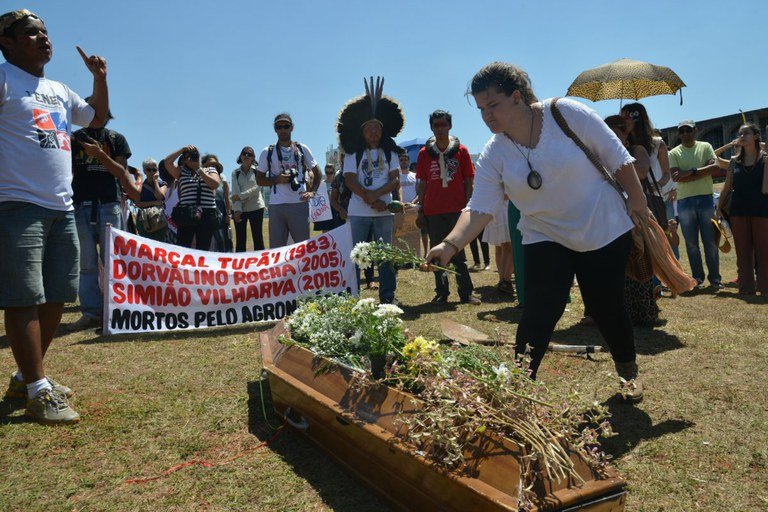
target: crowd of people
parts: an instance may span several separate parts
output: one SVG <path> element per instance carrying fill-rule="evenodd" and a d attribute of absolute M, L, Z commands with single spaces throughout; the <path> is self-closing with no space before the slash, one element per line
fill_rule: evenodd
<path fill-rule="evenodd" d="M 428 261 L 454 267 L 459 303 L 478 305 L 470 270 L 490 270 L 489 244 L 495 247 L 499 292 L 517 300 L 524 311 L 517 331 L 516 352 L 529 354 L 531 377 L 535 377 L 557 322 L 565 309 L 575 277 L 585 305 L 585 316 L 597 325 L 609 348 L 627 397 L 638 402 L 644 396 L 636 361 L 633 325 L 656 326 L 659 322 L 658 298 L 665 290 L 655 278 L 640 282 L 625 274 L 634 219 L 655 218 L 667 234 L 670 247 L 679 258 L 677 227 L 681 228 L 691 270 L 699 287 L 722 288 L 714 218 L 731 222 L 737 255 L 739 293 L 768 295 L 768 192 L 764 177 L 765 154 L 758 127 L 745 123 L 734 141 L 717 150 L 698 140 L 694 121 L 679 123 L 680 144 L 669 151 L 640 102 L 625 105 L 619 114 L 603 119 L 582 104 L 568 99 L 538 99 L 524 70 L 498 61 L 482 68 L 472 79 L 470 93 L 493 135 L 475 164 L 467 148 L 452 134 L 452 114 L 438 108 L 426 119 L 432 135 L 414 161 L 394 142 L 405 122 L 399 102 L 383 94 L 383 80 L 365 82 L 365 94 L 350 100 L 340 111 L 337 127 L 342 159 L 321 169 L 310 148 L 293 140 L 294 120 L 287 112 L 273 118 L 276 141 L 257 154 L 252 146 L 243 146 L 230 173 L 215 154 L 202 154 L 194 144 L 178 148 L 159 161 L 148 157 L 140 164 L 143 176 L 127 164 L 132 152 L 125 136 L 107 127 L 109 119 L 106 60 L 79 52 L 93 79 L 93 93 L 84 100 L 64 84 L 45 78 L 44 68 L 51 58 L 51 45 L 43 20 L 25 9 L 0 15 L 0 48 L 6 61 L 0 65 L 0 240 L 7 248 L 0 264 L 0 308 L 5 309 L 5 327 L 17 366 L 5 396 L 27 399 L 27 412 L 42 423 L 73 423 L 80 419 L 67 400 L 74 392 L 45 374 L 43 360 L 61 320 L 64 304 L 79 299 L 82 315 L 72 328 L 100 327 L 103 307 L 99 279 L 107 225 L 133 230 L 140 236 L 203 250 L 244 252 L 249 229 L 254 251 L 264 249 L 263 222 L 268 215 L 269 246 L 273 248 L 310 238 L 309 201 L 323 185 L 329 190 L 333 218 L 315 224 L 316 231 L 327 231 L 349 222 L 354 243 L 373 240 L 393 241 L 395 200 L 418 208 L 419 241 Z M 397 304 L 397 269 L 386 262 L 378 265 L 378 295 L 381 303 Z M 436 270 L 433 304 L 449 302 L 450 285 L 447 273 Z M 716 207 L 713 201 L 713 177 L 725 173 L 725 186 Z M 463 247 L 471 244 L 474 266 L 470 267 Z M 728 149 L 737 150 L 729 161 L 719 157 Z M 71 133 L 69 122 L 84 127 Z M 705 276 L 699 240 L 704 246 Z"/>

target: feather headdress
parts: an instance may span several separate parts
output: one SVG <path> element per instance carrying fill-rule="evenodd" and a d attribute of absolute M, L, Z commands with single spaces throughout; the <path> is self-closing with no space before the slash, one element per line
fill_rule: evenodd
<path fill-rule="evenodd" d="M 336 128 L 339 135 L 339 142 L 345 153 L 349 154 L 354 153 L 364 147 L 362 136 L 362 125 L 372 121 L 378 121 L 382 126 L 382 136 L 392 140 L 401 132 L 404 126 L 405 118 L 400 105 L 395 99 L 383 95 L 384 77 L 375 78 L 370 77 L 370 82 L 364 79 L 365 95 L 356 97 L 348 101 L 341 110 L 338 117 Z"/>

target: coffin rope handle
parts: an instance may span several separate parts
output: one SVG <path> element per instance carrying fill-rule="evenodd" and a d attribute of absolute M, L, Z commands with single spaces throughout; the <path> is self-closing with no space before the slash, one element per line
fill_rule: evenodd
<path fill-rule="evenodd" d="M 293 411 L 291 407 L 288 407 L 283 415 L 284 419 L 288 425 L 297 430 L 304 431 L 308 430 L 309 426 L 308 422 L 304 417 L 300 415 L 300 421 L 293 420 L 290 416 Z"/>

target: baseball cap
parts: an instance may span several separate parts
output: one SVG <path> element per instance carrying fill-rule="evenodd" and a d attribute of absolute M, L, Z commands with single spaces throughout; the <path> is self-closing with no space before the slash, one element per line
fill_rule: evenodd
<path fill-rule="evenodd" d="M 683 120 L 685 121 L 681 121 L 678 125 L 678 129 L 685 126 L 692 128 L 695 128 L 695 122 L 692 120 Z"/>

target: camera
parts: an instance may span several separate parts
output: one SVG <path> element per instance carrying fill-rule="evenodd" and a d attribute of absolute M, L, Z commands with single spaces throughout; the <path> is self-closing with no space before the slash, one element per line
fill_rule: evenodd
<path fill-rule="evenodd" d="M 290 186 L 293 191 L 298 191 L 301 186 L 301 182 L 299 180 L 299 175 L 298 169 L 294 168 L 290 168 L 285 172 L 288 172 L 290 176 L 290 180 L 289 182 Z"/>
<path fill-rule="evenodd" d="M 88 142 L 90 137 L 88 135 L 85 131 L 86 130 L 78 130 L 75 134 L 75 140 L 79 142 Z"/>
<path fill-rule="evenodd" d="M 75 140 L 78 142 L 92 143 L 93 142 L 104 142 L 105 138 L 104 129 L 102 128 L 100 129 L 93 130 L 90 134 L 88 130 L 82 129 L 75 132 Z"/>

